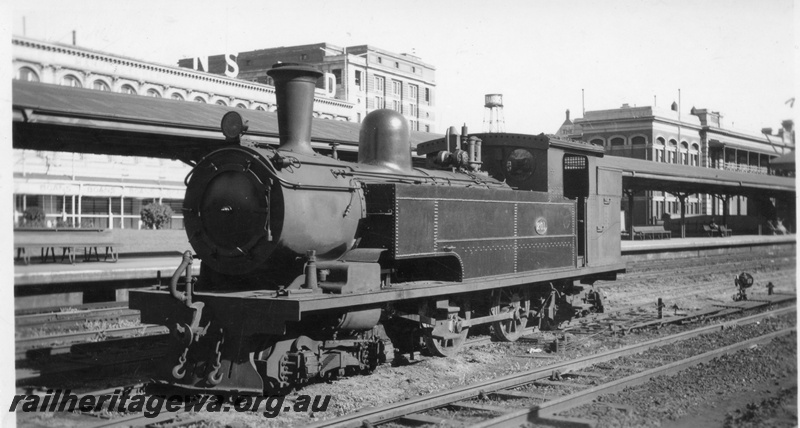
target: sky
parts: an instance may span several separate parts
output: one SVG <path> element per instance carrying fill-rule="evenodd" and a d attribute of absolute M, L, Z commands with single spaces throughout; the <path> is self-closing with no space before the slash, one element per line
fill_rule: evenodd
<path fill-rule="evenodd" d="M 11 34 L 71 44 L 73 29 L 79 46 L 174 66 L 180 58 L 321 42 L 342 46 L 368 44 L 399 53 L 413 53 L 436 68 L 437 131 L 466 123 L 474 133 L 485 129 L 484 94 L 503 93 L 505 129 L 510 132 L 554 133 L 564 120 L 567 108 L 574 120 L 584 110 L 616 109 L 623 104 L 669 108 L 680 92 L 681 112 L 687 115 L 692 106 L 722 112 L 724 126 L 757 132 L 764 127 L 779 128 L 781 121 L 797 113 L 785 103 L 795 95 L 797 41 L 794 24 L 798 16 L 792 0 L 674 0 L 534 1 L 476 0 L 405 1 L 363 0 L 309 1 L 239 0 L 232 2 L 206 1 L 87 1 L 13 0 Z"/>

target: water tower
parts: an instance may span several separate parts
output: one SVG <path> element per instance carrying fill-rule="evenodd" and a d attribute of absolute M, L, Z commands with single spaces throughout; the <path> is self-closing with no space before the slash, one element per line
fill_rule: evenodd
<path fill-rule="evenodd" d="M 490 133 L 505 132 L 504 126 L 503 107 L 502 94 L 485 94 L 484 130 Z M 487 124 L 487 117 L 488 119 L 488 127 Z"/>

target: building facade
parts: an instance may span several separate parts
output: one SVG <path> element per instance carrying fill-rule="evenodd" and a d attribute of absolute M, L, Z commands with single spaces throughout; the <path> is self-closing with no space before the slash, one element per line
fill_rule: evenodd
<path fill-rule="evenodd" d="M 736 130 L 725 126 L 722 115 L 718 112 L 693 108 L 686 114 L 679 113 L 677 104 L 673 103 L 672 109 L 667 110 L 654 107 L 632 107 L 626 104 L 617 109 L 586 111 L 583 117 L 570 120 L 568 110 L 566 120 L 558 131 L 559 135 L 581 140 L 605 147 L 607 155 L 627 157 L 665 163 L 729 170 L 757 174 L 775 174 L 777 169 L 770 167 L 770 161 L 794 151 L 794 131 L 792 121 L 784 121 L 783 128 L 773 135 L 771 130 L 765 129 L 758 133 Z M 679 198 L 667 192 L 647 191 L 634 195 L 634 212 L 626 215 L 632 215 L 634 224 L 653 224 L 670 217 L 680 217 L 681 209 Z M 748 198 L 741 196 L 709 195 L 694 194 L 687 197 L 685 204 L 687 217 L 702 215 L 746 215 L 754 209 Z M 623 207 L 627 212 L 627 201 L 623 201 Z"/>
<path fill-rule="evenodd" d="M 141 228 L 139 212 L 142 206 L 154 201 L 170 205 L 173 209 L 172 228 L 183 228 L 181 208 L 185 190 L 183 181 L 191 168 L 180 162 L 161 159 L 13 149 L 14 224 L 23 226 L 23 212 L 35 206 L 45 211 L 47 225 L 58 226 L 105 228 Z M 164 98 L 267 111 L 276 111 L 275 90 L 271 85 L 186 69 L 182 67 L 162 65 L 80 47 L 39 41 L 15 36 L 12 40 L 12 63 L 15 79 Z M 316 116 L 341 121 L 355 121 L 354 103 L 328 97 L 321 89 L 315 96 L 314 111 Z"/>
<path fill-rule="evenodd" d="M 280 62 L 309 64 L 322 70 L 326 75 L 318 84 L 319 88 L 325 91 L 329 97 L 344 101 L 353 105 L 352 120 L 360 123 L 365 114 L 377 109 L 388 108 L 400 112 L 409 120 L 412 131 L 435 132 L 435 68 L 411 54 L 399 54 L 368 45 L 341 47 L 327 43 L 314 44 L 264 49 L 234 54 L 219 54 L 201 58 L 182 59 L 178 61 L 179 66 L 221 75 L 235 76 L 240 79 L 267 84 L 272 83 L 266 72 L 276 63 Z"/>

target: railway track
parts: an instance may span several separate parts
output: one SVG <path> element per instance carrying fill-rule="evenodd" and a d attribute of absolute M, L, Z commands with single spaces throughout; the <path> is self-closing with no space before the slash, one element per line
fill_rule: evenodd
<path fill-rule="evenodd" d="M 541 368 L 498 378 L 476 384 L 411 399 L 377 408 L 367 409 L 349 415 L 309 425 L 313 427 L 343 427 L 376 425 L 391 422 L 393 426 L 432 425 L 515 426 L 537 420 L 543 423 L 561 425 L 566 423 L 591 426 L 591 421 L 559 418 L 553 418 L 555 414 L 587 402 L 600 395 L 611 393 L 627 386 L 643 383 L 656 376 L 672 373 L 731 352 L 769 341 L 776 337 L 797 334 L 794 327 L 759 335 L 744 341 L 664 362 L 664 347 L 704 335 L 722 332 L 734 326 L 757 323 L 767 318 L 794 314 L 797 308 L 791 307 L 767 312 L 716 325 L 704 327 Z M 650 360 L 651 365 L 642 364 L 649 352 L 663 357 Z M 618 372 L 616 376 L 607 373 L 609 368 Z M 631 357 L 637 354 L 638 366 Z"/>
<path fill-rule="evenodd" d="M 15 316 L 16 329 L 21 330 L 61 330 L 81 327 L 87 324 L 87 322 L 138 322 L 140 318 L 139 311 L 129 309 L 126 307 L 110 307 L 96 309 L 65 311 Z"/>
<path fill-rule="evenodd" d="M 502 426 L 524 420 L 550 418 L 552 414 L 583 403 L 592 398 L 638 382 L 712 358 L 711 354 L 685 361 L 678 359 L 667 362 L 669 366 L 662 369 L 655 367 L 656 359 L 648 365 L 646 352 L 657 347 L 688 340 L 697 336 L 726 330 L 735 325 L 752 324 L 768 318 L 792 313 L 797 309 L 788 307 L 648 341 L 642 343 L 517 374 L 506 376 L 471 386 L 434 394 L 376 409 L 366 410 L 348 417 L 334 419 L 316 425 L 321 426 L 352 426 L 390 422 L 398 426 L 430 423 L 441 424 L 454 423 L 465 411 L 470 421 L 488 426 Z M 668 316 L 659 320 L 651 318 L 650 307 L 632 307 L 590 317 L 565 331 L 581 338 L 564 343 L 560 350 L 565 351 L 582 343 L 583 334 L 592 334 L 590 330 L 581 331 L 591 325 L 600 326 L 603 334 L 611 334 L 670 323 L 683 323 L 740 313 L 745 310 L 764 308 L 776 302 L 739 302 L 729 307 L 721 307 L 715 312 L 711 310 L 679 316 Z M 84 414 L 80 425 L 94 427 L 119 426 L 151 426 L 158 423 L 174 428 L 201 424 L 206 414 L 196 415 L 181 411 L 177 413 L 163 412 L 154 419 L 140 414 L 119 415 L 101 411 Z M 631 367 L 631 372 L 622 376 L 607 376 L 601 373 L 610 367 Z M 488 338 L 478 338 L 470 341 L 467 346 L 476 346 L 489 342 Z M 123 386 L 90 392 L 95 395 L 110 394 Z M 550 422 L 584 423 L 584 421 L 563 419 Z M 529 388 L 544 388 L 542 392 L 532 392 Z M 785 296 L 784 302 L 794 300 L 794 296 Z M 655 355 L 664 356 L 665 352 L 656 350 Z M 637 358 L 620 361 L 635 354 Z M 529 407 L 520 408 L 519 403 L 525 403 Z M 733 348 L 721 352 L 732 352 Z"/>

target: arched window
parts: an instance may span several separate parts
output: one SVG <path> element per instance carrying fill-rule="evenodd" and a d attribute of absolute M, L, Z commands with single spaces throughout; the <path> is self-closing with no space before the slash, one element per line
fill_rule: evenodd
<path fill-rule="evenodd" d="M 35 82 L 39 82 L 39 78 L 36 72 L 32 69 L 28 67 L 21 67 L 18 71 L 17 78 L 18 80 Z"/>
<path fill-rule="evenodd" d="M 677 141 L 673 139 L 670 139 L 669 141 L 669 145 L 672 147 L 677 147 Z"/>
<path fill-rule="evenodd" d="M 215 104 L 223 106 L 227 106 L 227 103 L 223 100 L 217 100 Z"/>
<path fill-rule="evenodd" d="M 260 105 L 256 107 L 256 110 L 261 111 L 267 111 L 267 110 L 264 106 Z"/>
<path fill-rule="evenodd" d="M 688 150 L 689 148 L 689 146 L 687 142 L 683 141 L 681 144 L 681 148 L 685 150 Z"/>
<path fill-rule="evenodd" d="M 151 97 L 160 98 L 161 98 L 161 94 L 155 89 L 151 89 L 153 88 L 147 90 L 147 96 Z"/>
<path fill-rule="evenodd" d="M 105 81 L 101 80 L 95 80 L 93 83 L 93 89 L 103 91 L 110 91 L 110 87 L 109 86 Z"/>
<path fill-rule="evenodd" d="M 184 100 L 184 97 L 180 94 L 176 92 L 170 95 L 170 98 L 176 100 Z"/>
<path fill-rule="evenodd" d="M 658 137 L 656 140 L 656 144 L 663 145 L 661 146 L 665 145 L 665 139 L 662 137 Z"/>
<path fill-rule="evenodd" d="M 248 109 L 247 108 L 244 104 L 240 103 L 236 105 L 236 108 L 244 109 Z"/>
<path fill-rule="evenodd" d="M 195 97 L 193 101 L 201 103 L 206 103 L 206 102 L 202 97 L 198 96 L 196 97 Z"/>
<path fill-rule="evenodd" d="M 136 90 L 130 85 L 126 84 L 121 87 L 120 92 L 126 94 L 131 94 L 135 95 L 137 94 Z"/>
<path fill-rule="evenodd" d="M 618 137 L 616 137 L 611 139 L 610 144 L 613 147 L 620 146 L 624 146 L 625 142 L 624 138 Z"/>
<path fill-rule="evenodd" d="M 62 76 L 61 83 L 62 85 L 80 88 L 82 87 L 82 85 L 80 81 L 76 76 L 69 74 Z"/>
<path fill-rule="evenodd" d="M 595 138 L 590 141 L 591 144 L 602 146 L 604 145 L 604 141 L 603 140 L 599 138 Z"/>
<path fill-rule="evenodd" d="M 631 139 L 632 145 L 644 145 L 646 144 L 646 140 L 645 137 L 641 136 L 636 136 Z"/>

